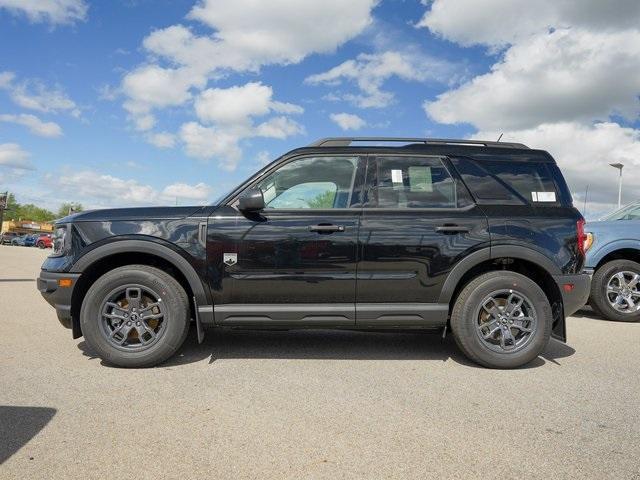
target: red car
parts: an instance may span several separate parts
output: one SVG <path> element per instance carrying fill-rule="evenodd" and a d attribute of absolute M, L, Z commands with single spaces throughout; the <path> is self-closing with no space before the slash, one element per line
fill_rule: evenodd
<path fill-rule="evenodd" d="M 52 236 L 51 234 L 41 234 L 37 239 L 35 245 L 38 247 L 42 249 L 47 248 L 52 248 L 53 245 Z"/>

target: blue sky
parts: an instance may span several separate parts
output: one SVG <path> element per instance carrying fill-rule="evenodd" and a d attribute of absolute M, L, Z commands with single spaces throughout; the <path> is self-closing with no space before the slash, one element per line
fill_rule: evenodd
<path fill-rule="evenodd" d="M 594 211 L 607 210 L 616 199 L 616 177 L 608 162 L 621 161 L 630 167 L 640 162 L 638 95 L 640 91 L 640 13 L 636 2 L 619 0 L 616 12 L 604 11 L 598 2 L 541 1 L 534 9 L 525 1 L 495 1 L 483 9 L 470 0 L 423 2 L 411 0 L 327 0 L 316 6 L 293 0 L 262 2 L 255 0 L 116 0 L 108 2 L 81 0 L 44 0 L 30 3 L 0 0 L 0 189 L 14 191 L 19 200 L 56 208 L 61 201 L 79 201 L 90 207 L 155 204 L 207 202 L 283 152 L 325 136 L 366 135 L 497 138 L 497 134 L 549 150 L 558 159 L 579 204 L 587 183 Z M 640 190 L 630 175 L 625 183 L 625 201 L 635 199 Z"/>

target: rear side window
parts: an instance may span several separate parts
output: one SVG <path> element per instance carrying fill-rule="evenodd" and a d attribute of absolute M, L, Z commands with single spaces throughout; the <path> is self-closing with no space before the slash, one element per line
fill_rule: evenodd
<path fill-rule="evenodd" d="M 467 205 L 471 202 L 464 194 L 468 196 L 465 189 L 463 195 L 459 195 L 457 184 L 439 158 L 403 156 L 380 156 L 376 158 L 375 178 L 371 179 L 368 195 L 368 206 L 393 209 L 402 208 L 454 208 Z"/>
<path fill-rule="evenodd" d="M 535 162 L 516 162 L 484 160 L 480 162 L 465 158 L 455 158 L 452 162 L 477 200 L 483 203 L 497 203 L 514 204 L 532 203 L 536 205 L 555 204 L 559 201 L 555 186 L 546 164 Z"/>

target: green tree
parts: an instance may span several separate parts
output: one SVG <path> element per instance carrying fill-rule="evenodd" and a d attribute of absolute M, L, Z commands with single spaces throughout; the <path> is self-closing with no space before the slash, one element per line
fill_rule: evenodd
<path fill-rule="evenodd" d="M 308 202 L 310 208 L 315 209 L 329 209 L 333 208 L 334 203 L 335 199 L 335 191 L 328 190 L 323 193 L 319 194 Z"/>
<path fill-rule="evenodd" d="M 59 208 L 57 213 L 57 217 L 59 218 L 67 216 L 71 210 L 74 212 L 80 212 L 84 210 L 82 204 L 75 202 L 65 202 Z"/>
<path fill-rule="evenodd" d="M 15 195 L 10 193 L 7 200 L 7 209 L 4 216 L 5 220 L 9 219 L 18 220 L 30 220 L 38 222 L 44 222 L 52 220 L 55 218 L 54 213 L 44 208 L 39 207 L 33 204 L 21 204 L 16 201 Z"/>

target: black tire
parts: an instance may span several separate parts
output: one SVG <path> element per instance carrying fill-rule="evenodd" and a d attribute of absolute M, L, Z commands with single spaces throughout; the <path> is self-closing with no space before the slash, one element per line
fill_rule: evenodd
<path fill-rule="evenodd" d="M 80 320 L 83 334 L 87 343 L 92 347 L 101 359 L 110 364 L 122 367 L 135 368 L 152 367 L 170 358 L 184 342 L 190 325 L 189 304 L 187 295 L 181 285 L 171 276 L 156 268 L 144 265 L 129 265 L 109 271 L 97 280 L 88 291 L 81 307 Z M 142 347 L 134 351 L 127 351 L 117 347 L 109 341 L 102 325 L 101 307 L 113 291 L 131 285 L 137 285 L 155 291 L 160 296 L 164 310 L 164 325 L 162 333 L 154 343 L 147 347 Z"/>
<path fill-rule="evenodd" d="M 45 248 L 45 246 L 44 242 L 40 241 L 38 242 L 37 243 L 38 248 L 43 249 Z"/>
<path fill-rule="evenodd" d="M 640 311 L 625 313 L 617 311 L 609 302 L 607 296 L 607 288 L 609 281 L 615 274 L 626 271 L 640 274 L 640 264 L 630 260 L 620 259 L 622 260 L 614 260 L 606 263 L 596 270 L 592 280 L 590 298 L 589 303 L 596 313 L 609 320 L 627 322 L 636 322 L 640 321 Z M 636 290 L 640 290 L 637 286 Z"/>
<path fill-rule="evenodd" d="M 507 369 L 520 367 L 535 359 L 546 347 L 550 339 L 553 320 L 551 307 L 545 293 L 535 282 L 520 274 L 508 271 L 495 271 L 483 274 L 474 279 L 465 286 L 457 298 L 453 308 L 450 321 L 455 340 L 458 346 L 469 359 L 485 367 Z M 496 351 L 492 349 L 481 339 L 477 328 L 478 322 L 477 313 L 484 299 L 493 293 L 499 291 L 510 291 L 525 296 L 535 311 L 536 317 L 536 325 L 523 344 L 514 351 Z"/>

